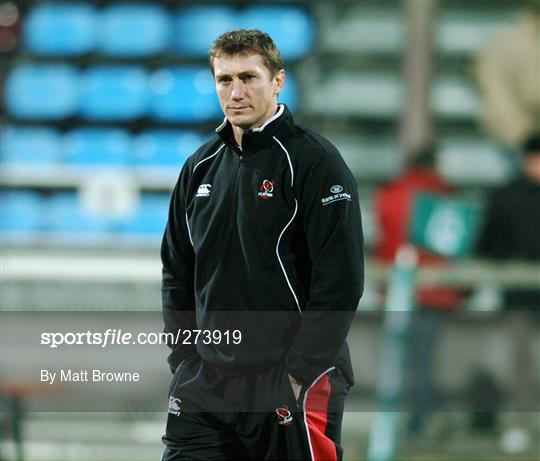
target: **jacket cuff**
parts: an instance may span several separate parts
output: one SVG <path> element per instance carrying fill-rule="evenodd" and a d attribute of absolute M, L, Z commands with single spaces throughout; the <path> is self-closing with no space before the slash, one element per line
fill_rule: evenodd
<path fill-rule="evenodd" d="M 285 368 L 288 373 L 303 386 L 312 384 L 315 379 L 329 367 L 322 367 L 314 364 L 310 364 L 309 361 L 305 360 L 299 352 L 289 349 L 285 359 Z"/>
<path fill-rule="evenodd" d="M 167 360 L 171 371 L 174 375 L 176 371 L 181 362 L 182 362 L 187 358 L 196 353 L 196 347 L 183 347 L 181 348 L 177 348 L 172 351 L 169 355 Z"/>

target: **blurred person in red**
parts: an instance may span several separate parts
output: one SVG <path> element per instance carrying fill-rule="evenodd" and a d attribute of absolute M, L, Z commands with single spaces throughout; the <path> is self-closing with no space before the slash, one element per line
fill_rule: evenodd
<path fill-rule="evenodd" d="M 460 293 L 453 288 L 440 286 L 419 287 L 415 295 L 415 303 L 418 308 L 414 315 L 410 333 L 409 368 L 411 374 L 410 389 L 412 412 L 408 428 L 413 435 L 421 433 L 431 412 L 439 406 L 440 399 L 434 380 L 434 368 L 435 348 L 440 331 L 441 311 L 453 310 L 459 306 L 461 299 Z M 404 172 L 392 181 L 382 186 L 376 193 L 374 199 L 374 213 L 377 221 L 378 237 L 375 249 L 375 257 L 379 262 L 392 263 L 399 247 L 408 241 L 408 232 L 413 210 L 415 195 L 421 192 L 446 196 L 453 194 L 453 188 L 440 177 L 435 166 L 436 146 L 428 145 L 417 152 Z M 446 259 L 426 250 L 418 249 L 419 266 L 446 264 Z"/>
<path fill-rule="evenodd" d="M 475 77 L 484 102 L 484 109 L 482 115 L 482 123 L 487 132 L 513 153 L 518 150 L 531 132 L 537 129 L 540 117 L 540 0 L 530 0 L 526 9 L 519 14 L 515 21 L 503 26 L 495 32 L 485 48 L 481 51 L 475 63 L 474 70 Z"/>

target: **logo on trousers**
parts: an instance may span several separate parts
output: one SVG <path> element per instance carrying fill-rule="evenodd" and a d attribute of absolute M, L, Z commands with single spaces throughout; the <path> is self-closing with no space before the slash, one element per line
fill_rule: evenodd
<path fill-rule="evenodd" d="M 280 407 L 275 410 L 279 425 L 288 426 L 292 424 L 292 422 L 293 418 L 291 413 L 289 410 L 287 405 L 283 405 L 285 406 Z"/>
<path fill-rule="evenodd" d="M 179 416 L 181 412 L 181 406 L 180 408 L 181 401 L 180 399 L 172 396 L 170 396 L 169 399 L 168 409 L 168 413 L 173 415 L 175 416 Z"/>

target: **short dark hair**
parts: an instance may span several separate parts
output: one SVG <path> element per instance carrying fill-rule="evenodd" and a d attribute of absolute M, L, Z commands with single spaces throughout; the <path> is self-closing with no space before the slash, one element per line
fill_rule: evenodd
<path fill-rule="evenodd" d="M 438 148 L 437 144 L 434 142 L 429 142 L 417 149 L 414 153 L 410 161 L 410 166 L 414 168 L 427 169 L 433 169 L 436 165 L 436 160 Z"/>
<path fill-rule="evenodd" d="M 538 133 L 534 133 L 527 137 L 525 141 L 522 146 L 522 150 L 524 155 L 530 155 L 537 154 L 540 150 L 540 132 Z"/>
<path fill-rule="evenodd" d="M 209 53 L 209 62 L 212 73 L 214 73 L 213 64 L 214 58 L 224 56 L 244 55 L 259 54 L 262 58 L 263 62 L 270 72 L 271 76 L 275 76 L 279 70 L 283 69 L 283 62 L 280 53 L 271 37 L 268 34 L 256 29 L 249 30 L 243 29 L 236 29 L 224 33 L 217 38 L 213 43 Z"/>

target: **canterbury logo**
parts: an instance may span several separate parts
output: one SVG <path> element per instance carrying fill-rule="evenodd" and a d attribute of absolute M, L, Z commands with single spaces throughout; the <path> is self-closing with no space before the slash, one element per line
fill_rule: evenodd
<path fill-rule="evenodd" d="M 196 195 L 196 197 L 208 197 L 210 194 L 210 190 L 212 186 L 211 184 L 201 184 L 198 188 Z"/>
<path fill-rule="evenodd" d="M 170 396 L 169 399 L 168 409 L 168 413 L 177 416 L 179 416 L 181 412 L 181 406 L 180 408 L 181 401 L 180 399 L 172 396 Z"/>

